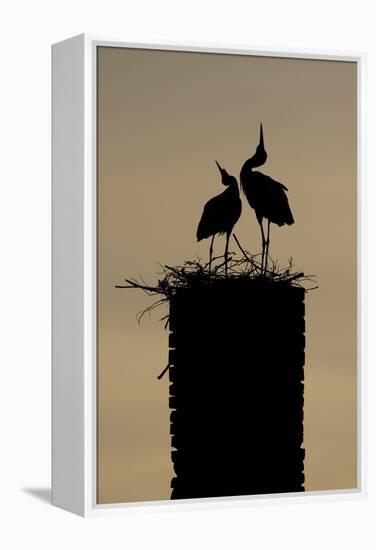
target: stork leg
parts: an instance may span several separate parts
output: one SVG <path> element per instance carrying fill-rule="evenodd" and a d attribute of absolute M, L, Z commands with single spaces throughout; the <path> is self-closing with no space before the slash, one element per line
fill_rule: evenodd
<path fill-rule="evenodd" d="M 265 275 L 267 270 L 268 257 L 269 253 L 270 235 L 270 221 L 268 220 L 267 232 L 266 245 L 265 264 Z"/>
<path fill-rule="evenodd" d="M 215 233 L 212 237 L 211 243 L 209 251 L 209 275 L 211 272 L 212 257 L 213 253 L 213 245 L 214 243 Z"/>
<path fill-rule="evenodd" d="M 262 222 L 262 217 L 260 218 L 258 218 L 259 225 L 260 225 L 262 240 L 262 253 L 261 270 L 261 274 L 263 274 L 264 266 L 265 248 L 266 242 L 265 235 Z"/>
<path fill-rule="evenodd" d="M 225 275 L 227 279 L 228 269 L 228 250 L 229 244 L 230 232 L 227 232 L 226 235 L 225 256 Z"/>

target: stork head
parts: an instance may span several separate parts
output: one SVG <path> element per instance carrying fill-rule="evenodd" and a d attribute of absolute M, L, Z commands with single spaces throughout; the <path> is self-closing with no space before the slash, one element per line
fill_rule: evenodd
<path fill-rule="evenodd" d="M 217 161 L 215 161 L 218 168 L 221 174 L 221 181 L 223 185 L 228 186 L 233 185 L 237 185 L 237 181 L 235 177 L 228 174 L 228 173 L 225 169 L 221 167 Z"/>
<path fill-rule="evenodd" d="M 262 165 L 266 162 L 267 156 L 266 149 L 265 151 L 264 145 L 263 128 L 261 123 L 260 126 L 260 134 L 259 143 L 256 149 L 256 151 L 254 155 L 249 160 L 252 167 L 257 167 Z"/>

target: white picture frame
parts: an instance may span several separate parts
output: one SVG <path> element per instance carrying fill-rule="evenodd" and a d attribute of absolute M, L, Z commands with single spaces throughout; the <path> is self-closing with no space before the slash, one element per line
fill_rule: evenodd
<path fill-rule="evenodd" d="M 249 506 L 272 500 L 274 504 L 305 500 L 363 498 L 366 493 L 365 424 L 366 416 L 365 389 L 366 368 L 365 351 L 366 287 L 365 272 L 365 136 L 365 54 L 324 51 L 310 51 L 254 49 L 250 47 L 234 48 L 229 45 L 201 44 L 133 44 L 83 34 L 52 45 L 52 221 L 53 240 L 52 269 L 53 276 L 52 291 L 53 304 L 52 317 L 52 501 L 54 505 L 82 516 L 89 516 L 146 506 L 156 508 L 167 506 L 174 509 L 178 507 Z M 96 504 L 96 50 L 98 46 L 113 46 L 125 48 L 144 48 L 181 51 L 347 61 L 356 62 L 358 70 L 358 328 L 358 487 L 352 490 L 277 495 L 199 499 L 179 501 L 156 501 L 144 503 Z"/>

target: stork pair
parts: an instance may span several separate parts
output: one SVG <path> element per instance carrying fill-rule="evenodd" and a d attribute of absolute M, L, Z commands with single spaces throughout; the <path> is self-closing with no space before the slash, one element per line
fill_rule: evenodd
<path fill-rule="evenodd" d="M 273 223 L 279 226 L 294 224 L 294 220 L 291 212 L 286 193 L 287 187 L 260 172 L 252 170 L 266 163 L 267 155 L 264 144 L 262 123 L 260 129 L 260 139 L 254 155 L 244 163 L 240 173 L 240 184 L 249 204 L 254 211 L 261 230 L 262 248 L 261 273 L 266 273 L 269 253 L 270 235 L 270 224 Z M 212 198 L 206 204 L 197 231 L 197 241 L 211 237 L 209 267 L 210 272 L 212 260 L 215 235 L 221 235 L 226 234 L 225 255 L 225 271 L 227 277 L 228 252 L 229 240 L 234 227 L 241 215 L 242 207 L 237 180 L 216 162 L 221 174 L 221 182 L 228 188 L 222 193 Z M 263 224 L 264 217 L 267 221 L 267 227 L 266 236 Z"/>

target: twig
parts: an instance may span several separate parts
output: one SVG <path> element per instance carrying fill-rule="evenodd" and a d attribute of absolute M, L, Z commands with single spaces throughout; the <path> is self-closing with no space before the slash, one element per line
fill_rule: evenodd
<path fill-rule="evenodd" d="M 303 278 L 302 279 L 305 277 L 303 272 L 302 272 L 294 275 L 285 279 L 285 282 L 290 282 L 299 278 Z"/>
<path fill-rule="evenodd" d="M 242 247 L 235 233 L 233 233 L 233 236 L 239 248 L 243 254 L 245 258 L 248 262 L 252 263 L 248 256 Z"/>
<path fill-rule="evenodd" d="M 163 369 L 163 371 L 156 377 L 160 380 L 168 370 L 170 368 L 170 364 L 166 364 L 168 365 Z"/>

